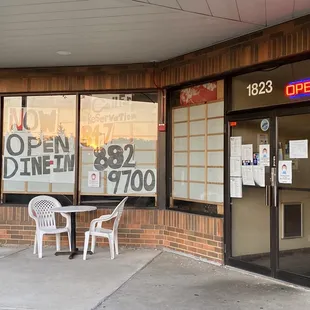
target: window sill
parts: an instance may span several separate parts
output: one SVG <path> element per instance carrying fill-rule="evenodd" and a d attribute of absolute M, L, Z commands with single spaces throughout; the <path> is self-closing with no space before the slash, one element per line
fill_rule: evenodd
<path fill-rule="evenodd" d="M 224 218 L 224 215 L 222 214 L 209 213 L 201 211 L 195 211 L 183 210 L 179 208 L 171 207 L 166 210 L 181 212 L 181 213 L 185 213 L 189 214 L 198 215 L 210 217 L 219 218 Z"/>
<path fill-rule="evenodd" d="M 6 203 L 2 203 L 1 205 L 0 203 L 0 207 L 11 207 L 24 208 L 28 207 L 28 204 L 18 204 Z M 144 210 L 159 210 L 159 208 L 157 207 L 139 207 L 129 206 L 125 206 L 125 209 L 129 209 Z M 83 203 L 78 205 L 92 205 L 97 207 L 97 209 L 109 209 L 113 210 L 116 206 L 96 206 L 96 204 L 87 204 Z M 65 207 L 64 205 L 63 207 Z"/>

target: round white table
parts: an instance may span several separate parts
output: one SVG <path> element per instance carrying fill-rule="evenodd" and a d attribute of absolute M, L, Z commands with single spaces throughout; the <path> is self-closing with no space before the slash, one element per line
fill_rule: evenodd
<path fill-rule="evenodd" d="M 83 254 L 83 251 L 79 250 L 76 246 L 76 213 L 83 212 L 89 212 L 97 210 L 97 207 L 91 206 L 75 205 L 71 205 L 73 206 L 69 206 L 57 208 L 52 209 L 53 212 L 60 213 L 70 213 L 71 217 L 71 252 L 63 252 L 63 251 L 54 253 L 56 256 L 61 255 L 69 255 L 69 259 L 72 259 L 75 255 L 82 254 Z M 89 250 L 89 254 L 92 254 L 91 250 L 90 252 Z"/>

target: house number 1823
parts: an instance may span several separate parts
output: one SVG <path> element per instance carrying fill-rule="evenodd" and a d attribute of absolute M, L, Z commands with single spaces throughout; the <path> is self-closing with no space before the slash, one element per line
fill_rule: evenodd
<path fill-rule="evenodd" d="M 247 88 L 248 92 L 248 96 L 254 96 L 268 94 L 272 93 L 273 89 L 273 84 L 271 80 L 266 80 L 268 81 L 262 81 L 258 83 L 253 83 L 248 85 Z"/>

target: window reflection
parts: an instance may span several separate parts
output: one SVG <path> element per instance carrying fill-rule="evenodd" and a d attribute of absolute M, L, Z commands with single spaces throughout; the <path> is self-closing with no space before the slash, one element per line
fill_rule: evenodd
<path fill-rule="evenodd" d="M 2 202 L 27 204 L 31 198 L 39 194 L 46 194 L 54 196 L 64 204 L 72 204 L 75 185 L 75 169 L 79 169 L 80 182 L 79 193 L 79 202 L 83 203 L 89 201 L 95 203 L 109 200 L 114 206 L 122 196 L 130 196 L 128 205 L 139 207 L 146 207 L 155 206 L 157 169 L 157 136 L 158 114 L 157 93 L 137 93 L 135 94 L 98 94 L 81 96 L 79 166 L 75 167 L 76 96 L 30 96 L 8 97 L 4 98 L 3 144 Z"/>
<path fill-rule="evenodd" d="M 80 193 L 82 202 L 92 200 L 100 202 L 112 197 L 126 196 L 139 197 L 153 197 L 153 199 L 143 199 L 145 205 L 154 204 L 156 195 L 157 137 L 158 111 L 157 98 L 156 94 L 94 94 L 92 95 L 82 95 L 81 102 L 80 151 L 81 156 L 80 165 L 81 169 L 80 180 Z M 137 204 L 137 200 L 132 199 L 133 203 Z"/>
<path fill-rule="evenodd" d="M 76 96 L 29 96 L 27 97 L 8 97 L 4 98 L 3 146 L 3 167 L 2 180 L 3 198 L 4 202 L 19 203 L 27 203 L 32 195 L 40 194 L 59 195 L 65 199 L 67 203 L 72 201 L 72 196 L 74 187 L 75 165 L 75 114 Z"/>

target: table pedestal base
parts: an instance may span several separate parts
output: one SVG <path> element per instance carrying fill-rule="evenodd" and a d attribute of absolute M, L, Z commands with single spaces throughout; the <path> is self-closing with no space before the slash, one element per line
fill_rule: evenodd
<path fill-rule="evenodd" d="M 77 247 L 74 251 L 60 251 L 55 253 L 55 257 L 56 256 L 68 255 L 69 257 L 67 258 L 72 259 L 73 259 L 75 255 L 83 255 L 83 251 L 78 249 Z M 91 251 L 87 251 L 87 254 L 91 255 L 94 253 Z"/>

